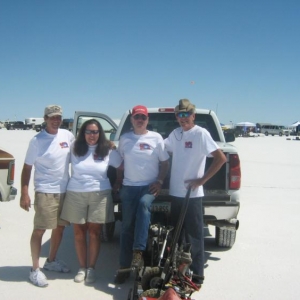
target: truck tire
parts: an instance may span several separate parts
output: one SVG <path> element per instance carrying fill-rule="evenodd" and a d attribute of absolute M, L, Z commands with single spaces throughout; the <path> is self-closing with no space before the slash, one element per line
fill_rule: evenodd
<path fill-rule="evenodd" d="M 161 269 L 158 267 L 154 267 L 147 270 L 146 270 L 141 279 L 141 284 L 142 288 L 144 291 L 149 290 L 155 288 L 157 288 L 157 284 L 158 284 L 163 280 L 160 276 L 161 274 Z"/>
<path fill-rule="evenodd" d="M 215 228 L 215 241 L 218 247 L 230 248 L 234 245 L 236 237 L 236 230 L 220 229 L 222 228 L 216 227 Z"/>
<path fill-rule="evenodd" d="M 113 239 L 115 228 L 115 222 L 111 222 L 109 223 L 103 224 L 101 228 L 100 238 L 102 242 L 109 242 Z"/>
<path fill-rule="evenodd" d="M 265 135 L 266 136 L 268 136 L 268 132 L 266 130 Z"/>

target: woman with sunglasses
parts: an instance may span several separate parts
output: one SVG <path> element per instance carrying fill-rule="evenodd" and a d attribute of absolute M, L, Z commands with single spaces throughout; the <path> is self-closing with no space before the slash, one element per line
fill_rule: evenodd
<path fill-rule="evenodd" d="M 114 221 L 113 201 L 112 199 L 110 182 L 107 173 L 108 166 L 110 165 L 116 168 L 121 165 L 122 159 L 118 152 L 112 148 L 111 142 L 107 139 L 100 123 L 95 119 L 90 119 L 82 125 L 75 141 L 72 146 L 71 153 L 71 177 L 68 184 L 66 196 L 61 216 L 61 218 L 67 220 L 73 224 L 75 240 L 75 246 L 80 268 L 74 279 L 77 283 L 85 281 L 87 283 L 92 283 L 96 280 L 95 271 L 95 267 L 100 248 L 100 233 L 102 224 Z"/>
<path fill-rule="evenodd" d="M 148 236 L 148 232 L 150 221 L 150 207 L 152 202 L 159 193 L 169 166 L 169 156 L 164 146 L 163 138 L 159 133 L 148 130 L 147 127 L 149 119 L 147 107 L 141 105 L 137 105 L 132 109 L 131 120 L 133 131 L 123 134 L 120 139 L 118 150 L 124 161 L 124 175 L 123 184 L 120 193 L 120 197 L 122 201 L 122 224 L 120 244 L 120 265 L 121 269 L 134 268 L 138 269 L 142 266 L 143 262 L 142 254 L 146 247 Z M 118 272 L 114 282 L 122 285 L 129 276 L 129 272 Z"/>

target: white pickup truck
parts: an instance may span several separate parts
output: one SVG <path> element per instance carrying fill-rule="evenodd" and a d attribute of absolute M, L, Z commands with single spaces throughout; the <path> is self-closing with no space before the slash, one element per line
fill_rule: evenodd
<path fill-rule="evenodd" d="M 219 121 L 215 113 L 211 110 L 197 109 L 195 121 L 196 124 L 207 129 L 213 138 L 227 157 L 227 161 L 217 173 L 204 186 L 205 195 L 203 199 L 204 215 L 205 224 L 215 226 L 215 240 L 217 245 L 221 247 L 232 247 L 236 238 L 236 231 L 239 226 L 239 222 L 237 218 L 240 206 L 239 195 L 239 191 L 241 183 L 241 175 L 240 162 L 237 150 L 231 143 L 235 139 L 233 134 L 224 135 Z M 130 119 L 131 110 L 127 110 L 124 114 L 120 122 L 118 127 L 108 116 L 91 112 L 75 112 L 74 121 L 73 132 L 75 136 L 82 123 L 86 120 L 92 118 L 99 120 L 108 138 L 114 142 L 117 147 L 120 136 L 124 133 L 132 129 Z M 148 129 L 160 133 L 165 139 L 173 129 L 179 126 L 174 115 L 174 108 L 162 108 L 148 108 L 149 118 Z M 169 183 L 169 177 L 167 177 L 164 183 L 160 194 L 153 203 L 152 208 L 153 213 L 168 215 L 171 205 L 168 193 Z M 106 227 L 109 239 L 113 233 L 114 225 Z M 121 219 L 120 205 L 116 205 L 116 219 Z M 210 165 L 212 158 L 208 158 L 206 164 L 206 168 Z M 111 178 L 115 177 L 112 173 Z"/>
<path fill-rule="evenodd" d="M 13 187 L 14 179 L 15 164 L 15 160 L 13 156 L 9 153 L 3 149 L 0 148 L 0 201 L 7 201 L 14 200 L 16 196 L 17 192 L 16 188 Z"/>

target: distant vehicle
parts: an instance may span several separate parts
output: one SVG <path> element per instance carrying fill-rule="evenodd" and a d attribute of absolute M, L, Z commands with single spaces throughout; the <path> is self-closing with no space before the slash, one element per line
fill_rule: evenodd
<path fill-rule="evenodd" d="M 17 194 L 17 189 L 13 187 L 14 180 L 15 166 L 15 158 L 9 153 L 3 149 L 0 148 L 0 201 L 7 201 L 14 200 Z"/>
<path fill-rule="evenodd" d="M 73 121 L 75 120 L 71 119 L 63 119 L 60 128 L 70 130 L 68 131 L 72 131 L 73 127 Z M 36 125 L 35 124 L 34 129 L 38 132 L 45 129 L 46 125 L 46 124 L 44 121 L 42 124 Z"/>
<path fill-rule="evenodd" d="M 37 131 L 35 132 L 40 132 L 40 131 L 45 129 L 46 125 L 46 122 L 44 122 L 40 124 L 34 126 L 34 129 Z"/>
<path fill-rule="evenodd" d="M 68 119 L 63 119 L 60 128 L 70 130 L 68 131 L 72 131 L 73 127 L 73 125 L 74 119 L 70 118 Z"/>
<path fill-rule="evenodd" d="M 261 128 L 261 133 L 265 134 L 266 136 L 270 135 L 274 136 L 275 135 L 283 136 L 281 135 L 289 136 L 291 131 L 292 130 L 287 129 L 285 126 L 281 125 L 262 125 Z"/>
<path fill-rule="evenodd" d="M 34 126 L 42 124 L 44 122 L 44 118 L 26 118 L 25 120 L 25 124 L 33 124 Z"/>
<path fill-rule="evenodd" d="M 26 124 L 22 121 L 15 121 L 11 122 L 8 122 L 6 125 L 7 130 L 28 130 L 33 129 L 33 125 L 31 124 Z"/>

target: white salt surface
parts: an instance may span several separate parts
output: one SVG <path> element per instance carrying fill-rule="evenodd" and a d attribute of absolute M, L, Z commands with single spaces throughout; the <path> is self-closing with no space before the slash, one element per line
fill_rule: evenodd
<path fill-rule="evenodd" d="M 226 300 L 255 299 L 300 299 L 298 284 L 300 276 L 300 237 L 299 233 L 300 223 L 300 181 L 298 176 L 300 169 L 300 141 L 286 139 L 286 137 L 270 136 L 266 137 L 239 138 L 233 143 L 238 149 L 241 161 L 242 172 L 241 209 L 238 217 L 240 224 L 235 245 L 229 251 L 214 246 L 214 227 L 209 226 L 209 231 L 205 243 L 207 262 L 205 273 L 206 279 L 201 292 L 195 293 L 192 298 L 210 300 L 222 299 Z M 95 285 L 76 284 L 73 280 L 78 268 L 74 245 L 72 227 L 67 228 L 58 255 L 62 259 L 71 267 L 72 271 L 68 274 L 45 272 L 50 285 L 46 288 L 38 288 L 28 282 L 28 276 L 31 263 L 29 244 L 34 212 L 26 212 L 19 207 L 20 185 L 20 175 L 28 143 L 31 137 L 35 135 L 35 131 L 8 131 L 1 129 L 0 134 L 0 146 L 12 153 L 16 159 L 16 167 L 15 186 L 18 190 L 18 197 L 13 201 L 0 204 L 0 299 L 7 299 L 103 299 L 126 300 L 129 290 L 133 285 L 133 279 L 124 285 L 114 286 L 113 281 L 115 271 L 118 267 L 119 239 L 119 221 L 114 239 L 111 243 L 103 243 L 96 268 L 97 278 Z M 47 231 L 44 237 L 40 262 L 42 266 L 48 254 L 50 231 Z M 33 188 L 31 194 L 33 200 Z"/>

